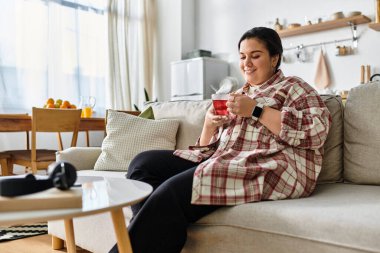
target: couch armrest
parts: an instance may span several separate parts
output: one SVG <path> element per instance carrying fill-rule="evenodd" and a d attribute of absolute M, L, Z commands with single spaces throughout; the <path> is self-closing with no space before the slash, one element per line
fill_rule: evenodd
<path fill-rule="evenodd" d="M 56 154 L 56 161 L 66 161 L 74 165 L 77 170 L 92 170 L 98 158 L 101 153 L 101 148 L 99 147 L 72 147 L 62 151 L 58 151 Z"/>

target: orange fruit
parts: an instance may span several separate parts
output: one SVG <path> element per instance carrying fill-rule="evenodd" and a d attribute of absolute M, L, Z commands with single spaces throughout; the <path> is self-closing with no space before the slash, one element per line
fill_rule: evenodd
<path fill-rule="evenodd" d="M 51 103 L 47 104 L 46 108 L 55 108 L 55 105 Z"/>
<path fill-rule="evenodd" d="M 59 107 L 62 109 L 68 109 L 69 107 L 70 106 L 64 103 Z"/>
<path fill-rule="evenodd" d="M 57 104 L 61 105 L 63 101 L 61 100 L 63 99 L 57 99 L 56 101 L 56 105 Z"/>
<path fill-rule="evenodd" d="M 53 98 L 48 98 L 48 101 L 47 99 L 46 104 L 54 104 L 55 103 Z"/>
<path fill-rule="evenodd" d="M 72 104 L 70 105 L 70 109 L 77 109 L 76 105 Z"/>
<path fill-rule="evenodd" d="M 70 106 L 70 102 L 66 100 L 62 102 L 61 107 L 61 109 L 63 105 L 64 107 L 65 108 L 69 108 Z"/>

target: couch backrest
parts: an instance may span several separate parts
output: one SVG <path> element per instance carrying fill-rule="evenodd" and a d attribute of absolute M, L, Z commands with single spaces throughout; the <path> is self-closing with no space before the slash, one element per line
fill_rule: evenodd
<path fill-rule="evenodd" d="M 187 149 L 189 145 L 194 145 L 202 130 L 206 111 L 211 104 L 211 100 L 206 100 L 202 101 L 183 101 L 161 102 L 148 104 L 153 108 L 155 119 L 173 118 L 181 120 L 177 136 L 177 149 Z M 320 183 L 334 182 L 341 181 L 343 172 L 343 107 L 341 99 L 339 96 L 331 95 L 322 95 L 322 98 L 329 110 L 332 116 L 332 125 L 325 144 L 325 150 L 324 159 L 321 172 L 318 181 Z"/>
<path fill-rule="evenodd" d="M 155 119 L 170 119 L 174 118 L 180 120 L 179 128 L 177 134 L 177 140 L 176 149 L 187 149 L 189 145 L 194 145 L 201 133 L 204 121 L 205 115 L 207 110 L 211 104 L 211 100 L 205 100 L 203 101 L 180 101 L 164 102 L 160 102 L 149 104 L 153 110 Z"/>

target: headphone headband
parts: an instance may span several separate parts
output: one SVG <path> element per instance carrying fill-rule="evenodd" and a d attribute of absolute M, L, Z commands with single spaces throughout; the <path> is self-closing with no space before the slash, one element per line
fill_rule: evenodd
<path fill-rule="evenodd" d="M 66 190 L 70 188 L 75 182 L 77 178 L 76 168 L 71 164 L 67 162 L 56 162 L 49 165 L 48 171 L 49 175 L 48 179 L 38 179 L 32 174 L 28 174 L 23 178 L 12 178 L 0 179 L 0 196 L 12 197 L 17 196 L 29 194 L 39 192 L 50 188 L 55 187 L 61 190 Z"/>

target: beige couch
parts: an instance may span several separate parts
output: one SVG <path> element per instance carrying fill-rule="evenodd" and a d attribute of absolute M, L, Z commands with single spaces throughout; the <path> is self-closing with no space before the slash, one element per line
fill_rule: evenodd
<path fill-rule="evenodd" d="M 254 203 L 222 208 L 191 225 L 188 230 L 188 238 L 183 252 L 217 253 L 228 252 L 301 252 L 346 252 L 380 252 L 380 170 L 380 115 L 378 111 L 380 95 L 380 83 L 359 86 L 350 92 L 344 109 L 340 97 L 325 95 L 323 98 L 333 117 L 332 127 L 325 145 L 325 157 L 318 185 L 312 196 L 308 198 Z M 153 107 L 156 118 L 180 118 L 181 123 L 177 138 L 177 146 L 181 148 L 193 143 L 200 131 L 205 111 L 211 102 L 204 101 L 200 102 L 171 102 L 154 104 Z M 108 215 L 103 214 L 74 220 L 75 234 L 77 245 L 92 252 L 107 252 L 115 242 L 111 219 Z M 111 177 L 124 177 L 124 172 L 97 171 L 91 170 L 101 151 L 99 148 L 72 148 L 59 153 L 56 159 L 69 160 L 80 169 L 79 175 L 89 175 Z M 60 238 L 64 238 L 63 222 L 49 222 L 49 233 Z M 125 209 L 127 223 L 130 218 L 130 209 Z"/>

